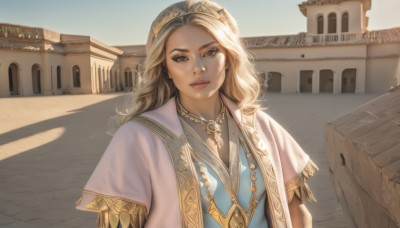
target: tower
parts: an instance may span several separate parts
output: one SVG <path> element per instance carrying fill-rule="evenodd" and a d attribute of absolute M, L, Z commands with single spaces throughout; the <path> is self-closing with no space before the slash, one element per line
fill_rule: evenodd
<path fill-rule="evenodd" d="M 356 41 L 362 38 L 362 33 L 367 32 L 368 21 L 368 17 L 366 16 L 366 12 L 371 9 L 371 0 L 309 0 L 300 4 L 299 5 L 300 10 L 307 19 L 307 43 L 317 43 L 340 42 Z"/>

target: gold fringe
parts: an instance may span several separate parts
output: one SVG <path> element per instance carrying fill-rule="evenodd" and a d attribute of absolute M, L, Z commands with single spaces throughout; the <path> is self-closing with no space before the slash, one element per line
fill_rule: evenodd
<path fill-rule="evenodd" d="M 310 202 L 316 202 L 316 199 L 314 195 L 309 187 L 306 183 L 306 181 L 314 175 L 315 171 L 319 170 L 315 163 L 310 160 L 301 173 L 297 176 L 288 181 L 285 185 L 288 199 L 293 199 L 291 198 L 295 195 L 303 202 L 306 200 Z"/>
<path fill-rule="evenodd" d="M 92 211 L 97 211 L 98 213 L 97 227 L 100 228 L 140 228 L 144 227 L 147 220 L 147 209 L 145 205 L 141 203 L 119 197 L 109 196 L 97 194 L 95 198 L 84 207 Z"/>

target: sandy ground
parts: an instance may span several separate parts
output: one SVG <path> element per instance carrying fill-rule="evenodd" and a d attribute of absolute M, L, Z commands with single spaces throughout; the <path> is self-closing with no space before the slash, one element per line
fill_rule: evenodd
<path fill-rule="evenodd" d="M 106 133 L 106 121 L 114 112 L 115 103 L 121 99 L 120 95 L 72 95 L 64 96 L 13 98 L 0 98 L 0 228 L 44 228 L 95 227 L 96 214 L 76 211 L 73 203 L 79 198 L 82 189 L 111 138 Z M 267 94 L 265 102 L 269 107 L 267 112 L 285 127 L 294 137 L 319 167 L 320 171 L 308 182 L 319 202 L 307 206 L 313 215 L 314 227 L 331 228 L 346 227 L 346 219 L 336 199 L 327 165 L 324 144 L 324 133 L 325 123 L 345 114 L 362 104 L 378 96 L 377 94 L 359 95 L 349 94 L 345 95 L 311 94 Z"/>

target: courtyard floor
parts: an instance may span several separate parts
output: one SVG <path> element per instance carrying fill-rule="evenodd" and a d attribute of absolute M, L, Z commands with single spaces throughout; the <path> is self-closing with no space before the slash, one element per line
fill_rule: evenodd
<path fill-rule="evenodd" d="M 109 142 L 111 138 L 106 132 L 107 120 L 115 113 L 115 105 L 123 100 L 121 93 L 111 95 L 76 95 L 0 98 L 0 228 L 52 228 L 95 227 L 97 215 L 93 213 L 82 212 L 75 209 L 75 202 L 80 196 L 82 189 Z M 319 202 L 307 205 L 313 216 L 314 227 L 333 228 L 346 227 L 346 218 L 343 214 L 335 194 L 327 165 L 326 156 L 324 131 L 326 123 L 335 119 L 351 111 L 357 107 L 377 97 L 377 94 L 267 94 L 264 103 L 268 107 L 267 112 L 288 130 L 319 167 L 320 171 L 310 180 L 309 184 Z"/>

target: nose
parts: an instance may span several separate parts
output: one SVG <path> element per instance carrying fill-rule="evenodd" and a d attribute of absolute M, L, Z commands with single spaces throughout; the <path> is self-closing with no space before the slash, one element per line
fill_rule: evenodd
<path fill-rule="evenodd" d="M 193 70 L 193 74 L 202 73 L 206 71 L 206 67 L 205 67 L 203 62 L 201 58 L 197 58 L 197 59 L 194 66 Z"/>

